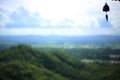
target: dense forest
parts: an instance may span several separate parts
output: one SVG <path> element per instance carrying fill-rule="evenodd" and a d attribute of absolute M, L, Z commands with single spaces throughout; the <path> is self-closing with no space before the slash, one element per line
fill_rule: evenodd
<path fill-rule="evenodd" d="M 27 45 L 22 44 L 20 45 L 14 46 L 4 49 L 0 51 L 0 80 L 119 80 L 120 78 L 120 64 L 111 63 L 105 62 L 99 63 L 101 62 L 85 63 L 81 62 L 81 60 L 71 56 L 62 51 L 58 50 L 46 50 L 48 51 L 36 49 L 32 47 Z"/>

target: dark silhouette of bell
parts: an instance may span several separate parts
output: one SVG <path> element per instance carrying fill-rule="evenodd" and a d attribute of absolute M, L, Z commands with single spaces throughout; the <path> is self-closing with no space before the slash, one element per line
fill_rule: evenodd
<path fill-rule="evenodd" d="M 107 12 L 111 10 L 110 9 L 107 3 L 105 3 L 105 5 L 103 7 L 103 11 L 106 12 L 105 19 L 106 17 L 106 21 L 108 21 L 108 17 Z"/>
<path fill-rule="evenodd" d="M 105 3 L 105 5 L 103 7 L 103 11 L 106 12 L 110 11 L 110 9 L 107 3 Z"/>

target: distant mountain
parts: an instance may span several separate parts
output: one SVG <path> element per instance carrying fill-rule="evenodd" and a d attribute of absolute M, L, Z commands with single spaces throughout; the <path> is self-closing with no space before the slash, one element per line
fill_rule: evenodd
<path fill-rule="evenodd" d="M 9 42 L 24 43 L 29 44 L 36 43 L 40 42 L 38 43 L 42 42 L 40 43 L 45 42 L 49 42 L 47 41 L 52 42 L 63 43 L 67 42 L 72 43 L 90 43 L 88 44 L 93 43 L 99 43 L 97 44 L 106 43 L 120 43 L 120 36 L 0 36 L 0 42 L 5 42 L 3 41 Z"/>
<path fill-rule="evenodd" d="M 23 45 L 13 46 L 11 47 L 0 51 L 0 80 L 119 80 L 120 78 L 120 64 L 116 64 L 104 63 L 95 63 L 85 64 L 74 58 L 61 51 L 55 50 L 48 51 L 44 51 L 32 48 L 32 47 L 22 44 Z"/>

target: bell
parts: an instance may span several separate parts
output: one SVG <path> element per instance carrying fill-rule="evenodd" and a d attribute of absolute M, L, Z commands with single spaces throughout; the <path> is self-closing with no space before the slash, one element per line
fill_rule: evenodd
<path fill-rule="evenodd" d="M 103 7 L 103 11 L 106 12 L 105 18 L 106 16 L 106 21 L 108 21 L 108 17 L 107 12 L 111 10 L 110 9 L 107 3 L 105 3 L 105 5 Z"/>
<path fill-rule="evenodd" d="M 105 3 L 104 7 L 103 5 L 103 10 L 104 12 L 108 12 L 110 9 L 107 3 Z"/>

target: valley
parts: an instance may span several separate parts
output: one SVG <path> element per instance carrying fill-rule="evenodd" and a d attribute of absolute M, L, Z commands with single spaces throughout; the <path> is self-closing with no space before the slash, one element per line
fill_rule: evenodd
<path fill-rule="evenodd" d="M 119 80 L 120 78 L 120 37 L 116 36 L 110 36 L 106 38 L 106 36 L 102 37 L 98 36 L 91 37 L 89 40 L 90 37 L 59 37 L 61 36 L 54 37 L 56 36 L 50 37 L 32 36 L 2 36 L 0 39 L 0 80 Z"/>

